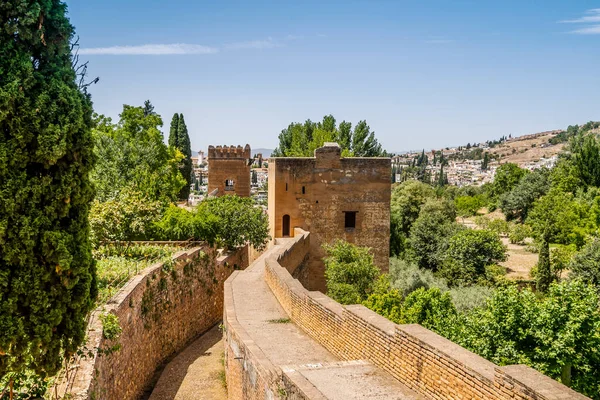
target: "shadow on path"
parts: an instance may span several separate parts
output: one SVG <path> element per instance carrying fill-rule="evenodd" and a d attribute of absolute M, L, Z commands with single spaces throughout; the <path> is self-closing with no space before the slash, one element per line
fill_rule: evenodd
<path fill-rule="evenodd" d="M 166 365 L 148 399 L 151 400 L 223 400 L 227 398 L 226 391 L 223 386 L 224 368 L 222 362 L 223 347 L 222 334 L 218 326 L 216 326 L 193 342 Z"/>

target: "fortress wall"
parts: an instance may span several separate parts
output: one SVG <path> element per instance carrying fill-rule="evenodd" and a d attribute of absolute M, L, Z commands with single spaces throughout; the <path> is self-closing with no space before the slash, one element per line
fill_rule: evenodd
<path fill-rule="evenodd" d="M 223 294 L 224 282 L 236 268 L 246 268 L 248 264 L 248 252 L 246 247 L 234 253 L 219 256 L 214 249 L 197 247 L 193 249 L 176 253 L 168 264 L 158 263 L 148 268 L 133 278 L 105 305 L 98 308 L 92 313 L 88 327 L 88 340 L 85 348 L 91 353 L 71 367 L 68 382 L 63 381 L 59 386 L 59 393 L 71 393 L 72 399 L 138 399 L 152 384 L 158 368 L 171 356 L 180 351 L 192 341 L 220 321 L 223 314 Z M 111 343 L 102 336 L 103 327 L 99 317 L 103 312 L 113 313 L 118 317 L 122 332 L 116 343 Z M 116 344 L 121 345 L 119 350 L 105 354 L 107 349 Z"/>
<path fill-rule="evenodd" d="M 585 399 L 586 397 L 526 366 L 514 366 L 500 367 L 419 325 L 397 325 L 361 305 L 343 306 L 319 292 L 309 292 L 293 277 L 294 263 L 301 258 L 295 251 L 297 245 L 300 250 L 310 240 L 309 233 L 297 231 L 295 241 L 283 253 L 270 255 L 266 260 L 265 280 L 293 322 L 335 355 L 344 360 L 366 360 L 381 368 L 410 388 L 432 399 L 457 399 L 462 398 L 485 399 Z"/>

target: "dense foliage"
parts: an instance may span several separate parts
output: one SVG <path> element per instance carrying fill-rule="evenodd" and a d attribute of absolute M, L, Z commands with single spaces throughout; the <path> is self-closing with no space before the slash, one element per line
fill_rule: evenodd
<path fill-rule="evenodd" d="M 144 107 L 136 107 L 124 105 L 118 124 L 113 124 L 110 118 L 99 115 L 96 119 L 96 128 L 94 132 L 98 163 L 92 174 L 93 181 L 97 189 L 97 199 L 102 202 L 112 199 L 118 198 L 121 191 L 128 190 L 139 193 L 145 198 L 152 201 L 158 200 L 166 204 L 178 199 L 180 191 L 186 183 L 178 168 L 183 156 L 179 151 L 164 144 L 163 134 L 159 129 L 163 124 L 161 117 L 155 113 L 146 113 Z"/>
<path fill-rule="evenodd" d="M 341 146 L 343 156 L 368 157 L 387 156 L 387 154 L 375 137 L 375 135 L 365 121 L 359 121 L 353 129 L 350 122 L 342 121 L 338 126 L 333 115 L 326 115 L 321 122 L 316 123 L 309 120 L 303 123 L 292 123 L 279 134 L 279 145 L 271 155 L 275 157 L 312 157 L 316 149 L 323 146 L 324 142 L 336 142 Z"/>
<path fill-rule="evenodd" d="M 66 16 L 66 5 L 58 0 L 11 0 L 0 3 L 0 378 L 8 373 L 21 373 L 28 367 L 40 376 L 56 374 L 63 358 L 75 352 L 85 335 L 85 317 L 96 296 L 95 271 L 89 239 L 88 211 L 94 194 L 88 177 L 94 162 L 92 134 L 92 103 L 85 91 L 84 76 L 76 74 L 70 42 L 75 32 Z"/>
<path fill-rule="evenodd" d="M 163 216 L 155 225 L 157 238 L 163 240 L 203 240 L 213 244 L 233 249 L 249 244 L 259 250 L 264 248 L 269 237 L 268 218 L 261 208 L 254 205 L 252 199 L 233 195 L 228 195 L 205 200 L 196 209 L 188 210 L 172 205 L 166 210 Z"/>
<path fill-rule="evenodd" d="M 325 275 L 327 282 L 328 294 L 335 300 L 343 304 L 352 304 L 359 303 L 365 300 L 372 291 L 375 279 L 380 275 L 380 270 L 373 264 L 373 257 L 368 248 L 363 248 L 340 240 L 330 245 L 323 245 L 328 257 L 324 258 L 325 268 Z"/>

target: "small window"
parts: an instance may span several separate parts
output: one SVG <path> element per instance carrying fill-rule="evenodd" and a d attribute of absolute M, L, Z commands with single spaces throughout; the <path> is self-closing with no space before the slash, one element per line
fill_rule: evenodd
<path fill-rule="evenodd" d="M 302 186 L 302 194 L 305 194 L 306 193 L 305 186 Z"/>
<path fill-rule="evenodd" d="M 357 212 L 355 211 L 348 211 L 343 213 L 345 213 L 345 229 L 354 229 L 356 226 L 356 216 Z"/>
<path fill-rule="evenodd" d="M 288 191 L 288 184 L 286 181 L 285 190 Z"/>
<path fill-rule="evenodd" d="M 233 191 L 234 189 L 234 181 L 230 179 L 227 179 L 225 182 L 225 190 L 228 191 Z"/>

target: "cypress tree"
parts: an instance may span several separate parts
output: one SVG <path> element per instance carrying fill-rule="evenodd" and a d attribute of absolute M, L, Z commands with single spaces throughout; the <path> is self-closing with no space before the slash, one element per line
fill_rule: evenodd
<path fill-rule="evenodd" d="M 86 317 L 96 296 L 95 266 L 92 258 L 89 237 L 88 213 L 94 193 L 88 176 L 94 164 L 92 133 L 92 103 L 83 83 L 85 67 L 75 72 L 70 42 L 75 31 L 66 16 L 67 6 L 59 0 L 7 0 L 0 3 L 0 299 L 0 377 L 10 372 L 21 372 L 28 368 L 41 376 L 54 375 L 60 367 L 62 358 L 74 353 L 85 337 Z"/>
<path fill-rule="evenodd" d="M 179 114 L 175 113 L 172 118 L 171 124 L 170 127 L 170 131 L 168 141 L 169 146 L 176 148 L 180 148 L 178 146 L 178 130 L 179 118 Z"/>
<path fill-rule="evenodd" d="M 180 193 L 180 199 L 185 200 L 188 198 L 190 191 L 192 168 L 191 151 L 191 145 L 186 124 L 185 123 L 183 114 L 179 115 L 177 134 L 177 147 L 184 156 L 180 170 L 183 176 L 186 181 L 186 185 L 182 189 Z"/>
<path fill-rule="evenodd" d="M 540 245 L 539 254 L 539 258 L 537 266 L 537 272 L 536 287 L 538 291 L 542 293 L 546 293 L 553 279 L 551 268 L 550 258 L 549 241 L 545 235 L 543 235 Z"/>

